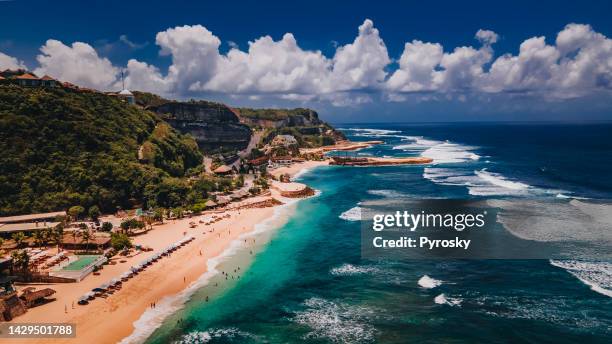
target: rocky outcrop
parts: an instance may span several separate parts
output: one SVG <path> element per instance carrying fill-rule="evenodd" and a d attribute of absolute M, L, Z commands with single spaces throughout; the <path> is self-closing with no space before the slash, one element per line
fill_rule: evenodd
<path fill-rule="evenodd" d="M 230 108 L 223 104 L 203 101 L 196 102 L 169 102 L 159 105 L 149 107 L 150 110 L 155 112 L 161 116 L 172 126 L 176 129 L 184 133 L 188 133 L 194 136 L 200 148 L 205 151 L 227 148 L 240 150 L 246 148 L 251 138 L 251 129 L 246 125 L 240 122 L 238 117 Z"/>
<path fill-rule="evenodd" d="M 241 122 L 251 126 L 266 128 L 302 127 L 310 127 L 318 131 L 319 127 L 324 124 L 319 118 L 317 112 L 311 109 L 298 108 L 294 109 L 263 109 L 238 108 L 232 109 L 239 117 Z"/>

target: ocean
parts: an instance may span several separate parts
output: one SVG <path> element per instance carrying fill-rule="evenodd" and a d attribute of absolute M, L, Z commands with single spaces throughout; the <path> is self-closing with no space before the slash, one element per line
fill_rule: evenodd
<path fill-rule="evenodd" d="M 514 259 L 480 260 L 405 260 L 362 259 L 360 247 L 360 204 L 372 200 L 397 199 L 492 199 L 526 205 L 538 200 L 566 207 L 596 202 L 600 205 L 590 210 L 593 219 L 609 224 L 610 209 L 606 200 L 612 199 L 612 125 L 604 123 L 590 124 L 503 123 L 471 124 L 434 124 L 336 125 L 352 140 L 384 140 L 384 144 L 346 154 L 354 156 L 429 156 L 435 163 L 427 166 L 355 167 L 325 166 L 305 172 L 299 179 L 317 190 L 317 195 L 280 209 L 291 217 L 280 229 L 261 226 L 258 241 L 262 243 L 255 252 L 237 249 L 214 268 L 223 272 L 209 277 L 181 300 L 181 305 L 167 310 L 169 314 L 148 338 L 147 343 L 474 343 L 606 343 L 612 336 L 612 262 L 597 260 Z M 557 224 L 545 222 L 531 224 L 539 227 L 537 240 L 555 240 Z M 588 236 L 598 229 L 589 227 L 575 236 Z M 523 231 L 519 233 L 524 240 L 534 233 Z M 146 321 L 136 329 L 146 332 Z M 546 209 L 555 216 L 559 208 Z"/>

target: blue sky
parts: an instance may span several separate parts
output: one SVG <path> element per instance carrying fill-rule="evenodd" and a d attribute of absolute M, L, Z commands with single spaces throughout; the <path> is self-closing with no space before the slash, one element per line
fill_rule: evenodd
<path fill-rule="evenodd" d="M 217 1 L 213 2 L 161 1 L 15 1 L 0 1 L 0 58 L 0 68 L 11 67 L 11 63 L 90 87 L 113 89 L 119 88 L 120 70 L 125 70 L 129 88 L 145 89 L 176 98 L 197 98 L 221 100 L 233 105 L 268 106 L 308 106 L 319 110 L 324 118 L 335 121 L 579 120 L 612 119 L 612 54 L 610 47 L 612 4 L 605 1 L 516 1 L 499 4 L 488 1 L 401 1 L 314 1 L 302 2 L 276 1 Z M 543 36 L 545 41 L 527 40 Z M 571 23 L 589 25 L 567 27 Z M 559 41 L 561 31 L 566 39 Z M 524 53 L 519 48 L 524 42 Z"/>

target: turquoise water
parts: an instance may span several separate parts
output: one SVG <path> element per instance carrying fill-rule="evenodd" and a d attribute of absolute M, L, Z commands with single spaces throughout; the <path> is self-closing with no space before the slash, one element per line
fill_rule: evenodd
<path fill-rule="evenodd" d="M 507 198 L 518 199 L 579 197 L 610 198 L 611 182 L 601 175 L 581 176 L 582 171 L 612 171 L 608 161 L 601 163 L 594 157 L 612 153 L 607 137 L 609 129 L 571 128 L 573 140 L 566 135 L 566 127 L 545 127 L 547 134 L 537 142 L 516 141 L 522 135 L 532 141 L 531 127 L 476 128 L 427 126 L 401 128 L 381 127 L 378 131 L 346 131 L 354 139 L 383 139 L 387 144 L 355 153 L 396 156 L 417 155 L 427 150 L 442 162 L 433 167 L 409 166 L 359 168 L 337 167 L 320 167 L 303 176 L 301 180 L 322 192 L 319 196 L 300 201 L 291 219 L 281 228 L 273 232 L 270 242 L 254 252 L 253 263 L 234 272 L 236 266 L 229 262 L 223 267 L 234 279 L 221 276 L 210 281 L 223 286 L 216 288 L 210 285 L 195 293 L 182 310 L 172 315 L 146 342 L 151 343 L 183 342 L 188 343 L 403 343 L 409 342 L 446 343 L 543 343 L 608 342 L 612 331 L 612 289 L 612 269 L 607 262 L 558 262 L 543 260 L 370 260 L 360 257 L 360 226 L 350 211 L 366 200 L 413 198 Z M 570 157 L 582 150 L 580 170 Z M 431 278 L 430 283 L 420 283 L 426 275 Z M 599 292 L 591 290 L 592 284 L 600 288 Z M 509 145 L 501 137 L 518 144 Z M 581 139 L 588 148 L 578 146 Z"/>
<path fill-rule="evenodd" d="M 92 264 L 95 260 L 99 258 L 101 256 L 95 255 L 79 255 L 77 260 L 69 264 L 62 269 L 63 270 L 72 271 L 76 271 L 81 270 L 86 267 Z"/>

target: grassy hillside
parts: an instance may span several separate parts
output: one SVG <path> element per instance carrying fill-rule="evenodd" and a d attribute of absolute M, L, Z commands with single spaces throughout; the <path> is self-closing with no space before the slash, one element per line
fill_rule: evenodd
<path fill-rule="evenodd" d="M 26 88 L 0 85 L 0 184 L 0 214 L 4 215 L 63 209 L 73 205 L 91 206 L 96 205 L 104 211 L 114 211 L 118 207 L 126 207 L 142 201 L 154 206 L 174 206 L 170 204 L 153 204 L 163 202 L 165 196 L 161 194 L 160 185 L 173 184 L 190 169 L 199 165 L 202 157 L 193 138 L 179 134 L 153 113 L 128 105 L 113 97 L 95 93 L 78 93 L 61 89 Z M 142 162 L 138 158 L 138 152 L 142 145 L 141 154 Z"/>

